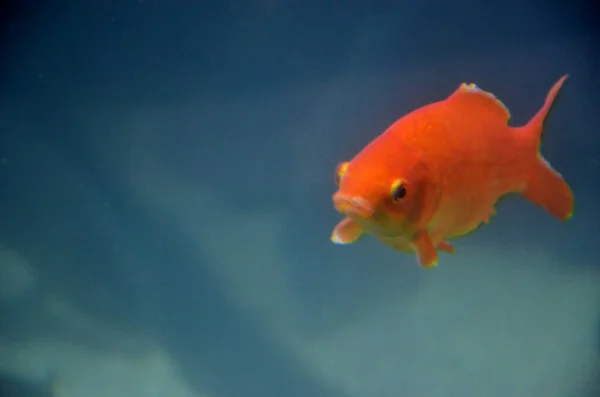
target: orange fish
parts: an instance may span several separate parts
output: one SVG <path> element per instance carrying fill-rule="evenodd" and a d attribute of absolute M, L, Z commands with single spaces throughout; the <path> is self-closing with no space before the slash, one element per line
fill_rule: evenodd
<path fill-rule="evenodd" d="M 525 126 L 509 127 L 510 112 L 494 95 L 479 88 L 474 84 L 462 84 L 448 98 L 422 107 L 402 117 L 371 142 L 349 162 L 340 163 L 336 171 L 337 192 L 332 197 L 335 208 L 346 217 L 334 228 L 331 239 L 334 243 L 343 244 L 355 243 L 364 233 L 371 234 L 385 244 L 401 252 L 414 252 L 421 266 L 428 268 L 438 265 L 438 250 L 451 253 L 455 251 L 449 240 L 469 233 L 495 213 L 495 205 L 500 198 L 511 193 L 520 194 L 561 220 L 567 220 L 573 213 L 574 199 L 571 189 L 562 177 L 542 156 L 539 151 L 544 120 L 560 88 L 567 77 L 565 74 L 550 90 L 542 107 Z"/>

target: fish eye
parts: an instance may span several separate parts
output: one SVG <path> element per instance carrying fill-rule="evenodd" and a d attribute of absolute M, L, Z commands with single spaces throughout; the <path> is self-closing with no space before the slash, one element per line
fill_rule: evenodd
<path fill-rule="evenodd" d="M 404 181 L 400 179 L 397 179 L 392 183 L 390 192 L 392 200 L 395 203 L 399 203 L 406 196 L 407 192 L 406 186 Z"/>
<path fill-rule="evenodd" d="M 339 186 L 341 180 L 347 169 L 349 165 L 349 162 L 342 162 L 340 163 L 339 163 L 336 169 L 334 177 L 335 180 L 335 184 Z"/>

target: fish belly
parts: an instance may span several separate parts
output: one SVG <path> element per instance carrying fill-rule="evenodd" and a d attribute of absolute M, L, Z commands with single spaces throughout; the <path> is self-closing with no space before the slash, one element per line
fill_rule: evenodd
<path fill-rule="evenodd" d="M 478 228 L 483 222 L 487 222 L 494 211 L 495 200 L 484 192 L 480 192 L 480 195 L 474 198 L 455 196 L 448 199 L 444 199 L 440 202 L 439 211 L 430 224 L 430 234 L 433 242 L 436 244 L 446 240 L 456 238 L 467 234 Z"/>
<path fill-rule="evenodd" d="M 411 253 L 415 251 L 410 241 L 400 236 L 390 238 L 381 236 L 374 235 L 377 239 L 387 246 L 397 251 L 407 253 Z"/>

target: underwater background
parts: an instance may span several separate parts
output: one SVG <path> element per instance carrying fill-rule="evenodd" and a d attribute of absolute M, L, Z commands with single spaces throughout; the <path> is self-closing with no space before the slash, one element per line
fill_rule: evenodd
<path fill-rule="evenodd" d="M 1 397 L 426 397 L 600 397 L 600 227 L 600 20 L 595 2 L 524 0 L 484 1 L 117 0 L 11 1 L 0 3 L 0 391 Z M 436 270 L 419 269 L 413 255 L 396 253 L 369 237 L 347 247 L 333 245 L 328 237 L 341 216 L 332 208 L 333 174 L 337 163 L 349 159 L 397 118 L 422 105 L 445 98 L 464 81 L 494 93 L 512 112 L 511 126 L 524 124 L 542 104 L 549 88 L 563 73 L 570 73 L 545 124 L 542 153 L 572 186 L 576 199 L 575 217 L 563 224 L 519 196 L 503 199 L 491 223 L 455 242 L 456 255 L 441 254 Z"/>

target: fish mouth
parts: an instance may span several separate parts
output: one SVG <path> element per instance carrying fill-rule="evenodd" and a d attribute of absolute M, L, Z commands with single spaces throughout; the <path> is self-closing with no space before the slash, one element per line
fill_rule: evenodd
<path fill-rule="evenodd" d="M 351 197 L 338 192 L 333 195 L 333 202 L 337 211 L 352 218 L 368 218 L 372 216 L 375 211 L 369 201 L 362 197 L 358 196 Z"/>

